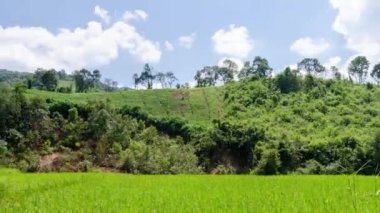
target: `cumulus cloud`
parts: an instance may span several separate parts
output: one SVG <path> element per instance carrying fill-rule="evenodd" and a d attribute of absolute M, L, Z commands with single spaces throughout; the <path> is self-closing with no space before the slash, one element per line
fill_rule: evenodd
<path fill-rule="evenodd" d="M 168 41 L 164 41 L 166 42 L 164 44 L 167 51 L 173 51 L 174 49 L 174 47 L 172 43 Z"/>
<path fill-rule="evenodd" d="M 158 43 L 148 40 L 137 31 L 135 27 L 127 22 L 119 21 L 104 29 L 100 22 L 91 21 L 83 28 L 79 27 L 72 30 L 68 29 L 61 29 L 58 33 L 54 33 L 42 27 L 21 27 L 17 26 L 13 27 L 5 28 L 0 27 L 0 63 L 5 67 L 3 68 L 31 71 L 39 67 L 48 68 L 64 69 L 69 71 L 86 67 L 94 67 L 108 64 L 119 56 L 119 51 L 126 51 L 133 57 L 142 62 L 159 62 L 161 55 Z"/>
<path fill-rule="evenodd" d="M 243 26 L 230 25 L 228 28 L 217 30 L 211 38 L 213 42 L 215 52 L 219 54 L 237 58 L 244 58 L 248 57 L 254 46 L 252 41 L 249 35 L 247 28 Z"/>
<path fill-rule="evenodd" d="M 305 37 L 297 40 L 291 45 L 290 50 L 295 52 L 301 56 L 306 57 L 315 57 L 320 55 L 329 49 L 330 45 L 326 40 L 321 38 L 319 39 L 314 39 L 309 37 Z"/>
<path fill-rule="evenodd" d="M 195 41 L 196 33 L 193 33 L 189 35 L 180 36 L 178 39 L 180 46 L 181 46 L 187 49 L 191 49 L 194 42 Z"/>
<path fill-rule="evenodd" d="M 379 25 L 380 15 L 378 12 L 380 9 L 380 0 L 330 0 L 330 4 L 337 12 L 335 20 L 332 26 L 333 30 L 342 35 L 345 39 L 347 48 L 355 53 L 355 55 L 366 55 L 371 60 L 379 60 L 380 56 L 380 29 Z"/>
<path fill-rule="evenodd" d="M 97 5 L 96 5 L 94 9 L 94 14 L 100 17 L 102 20 L 103 21 L 107 24 L 109 24 L 111 20 L 111 16 L 110 16 L 108 11 L 104 9 Z"/>

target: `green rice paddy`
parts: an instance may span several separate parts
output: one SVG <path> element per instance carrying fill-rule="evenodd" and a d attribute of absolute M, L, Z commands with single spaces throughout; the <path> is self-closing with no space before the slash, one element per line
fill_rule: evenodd
<path fill-rule="evenodd" d="M 176 176 L 141 176 L 113 173 L 58 173 L 28 174 L 2 169 L 0 173 L 0 212 L 377 212 L 380 208 L 380 183 L 378 177 L 350 176 L 236 176 L 232 175 L 220 176 L 201 175 L 195 176 L 180 175 Z"/>

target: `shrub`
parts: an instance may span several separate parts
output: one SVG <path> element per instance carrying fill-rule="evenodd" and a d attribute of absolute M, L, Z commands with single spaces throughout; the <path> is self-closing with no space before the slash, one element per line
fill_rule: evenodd
<path fill-rule="evenodd" d="M 279 153 L 277 149 L 267 149 L 262 153 L 261 158 L 258 163 L 256 170 L 255 168 L 255 173 L 261 175 L 274 175 L 278 173 L 281 166 L 280 156 Z"/>

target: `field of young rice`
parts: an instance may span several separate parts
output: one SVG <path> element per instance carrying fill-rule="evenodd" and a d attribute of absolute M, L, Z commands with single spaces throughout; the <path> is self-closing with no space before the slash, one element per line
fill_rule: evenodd
<path fill-rule="evenodd" d="M 2 169 L 0 173 L 0 212 L 112 212 L 253 212 L 377 212 L 380 208 L 380 183 L 377 177 L 349 176 L 222 176 L 201 175 L 197 176 L 140 176 L 110 173 L 72 173 L 28 174 Z"/>

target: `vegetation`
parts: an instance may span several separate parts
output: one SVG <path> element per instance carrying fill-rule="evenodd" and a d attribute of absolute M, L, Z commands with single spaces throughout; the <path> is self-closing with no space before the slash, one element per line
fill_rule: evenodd
<path fill-rule="evenodd" d="M 160 72 L 156 73 L 158 74 L 153 74 L 153 68 L 149 64 L 145 64 L 143 70 L 139 76 L 136 72 L 133 76 L 134 83 L 136 88 L 140 85 L 146 88 L 147 89 L 153 89 L 153 85 L 156 81 L 159 85 L 160 83 L 161 88 L 166 88 L 169 86 L 171 89 L 173 85 L 178 80 L 175 76 L 173 72 L 165 72 L 167 73 Z"/>
<path fill-rule="evenodd" d="M 379 184 L 377 178 L 373 177 L 347 176 L 276 176 L 268 177 L 244 176 L 137 176 L 109 173 L 98 173 L 76 174 L 65 173 L 57 174 L 24 174 L 15 172 L 11 170 L 2 170 L 0 174 L 0 203 L 2 207 L 0 211 L 22 212 L 81 211 L 113 211 L 117 212 L 124 211 L 163 211 L 174 212 L 180 209 L 184 211 L 229 212 L 242 212 L 247 211 L 270 212 L 274 209 L 281 209 L 287 212 L 307 212 L 311 210 L 318 212 L 338 212 L 342 211 L 353 212 L 359 211 L 368 212 L 376 212 L 378 208 L 378 194 Z"/>
<path fill-rule="evenodd" d="M 351 73 L 359 83 L 340 78 L 328 79 L 321 78 L 328 70 L 321 65 L 317 59 L 303 59 L 296 70 L 287 69 L 271 78 L 272 69 L 266 59 L 257 56 L 252 63 L 247 63 L 239 73 L 234 63 L 227 60 L 220 66 L 210 66 L 197 73 L 198 86 L 215 85 L 220 82 L 225 84 L 220 87 L 211 87 L 191 89 L 173 89 L 126 91 L 107 93 L 82 93 L 62 94 L 39 90 L 26 90 L 25 85 L 18 84 L 12 88 L 2 87 L 0 99 L 0 116 L 1 164 L 17 167 L 24 171 L 87 171 L 93 168 L 101 168 L 132 173 L 151 174 L 205 173 L 220 174 L 248 173 L 264 175 L 285 174 L 351 174 L 355 172 L 362 174 L 377 174 L 379 166 L 380 88 L 370 83 L 361 84 L 367 76 L 368 69 L 365 64 L 366 58 L 353 59 Z M 86 92 L 100 84 L 100 71 L 81 70 L 75 73 L 77 91 Z M 57 85 L 54 76 L 65 76 L 63 72 L 41 70 L 34 75 L 34 79 L 41 79 L 42 90 L 50 90 L 50 85 Z M 143 73 L 137 78 L 148 88 L 152 88 L 154 80 L 160 80 L 163 85 L 167 83 L 164 73 L 152 74 L 152 67 L 145 65 Z M 333 74 L 337 77 L 338 70 L 332 67 Z M 230 76 L 240 76 L 240 81 L 236 81 Z M 99 95 L 107 101 L 99 102 Z"/>
<path fill-rule="evenodd" d="M 377 174 L 378 162 L 377 134 L 380 124 L 380 87 L 356 84 L 342 80 L 325 80 L 308 75 L 304 77 L 287 68 L 283 73 L 271 78 L 247 79 L 241 82 L 232 82 L 222 87 L 176 90 L 149 90 L 109 93 L 109 103 L 87 102 L 89 100 L 96 101 L 99 94 L 63 94 L 34 91 L 26 97 L 22 87 L 12 90 L 3 88 L 2 97 L 4 121 L 13 121 L 2 124 L 1 136 L 8 165 L 13 165 L 27 171 L 46 170 L 42 165 L 46 156 L 58 155 L 57 164 L 71 163 L 72 169 L 62 168 L 81 172 L 92 167 L 102 167 L 134 173 L 152 174 L 171 173 L 234 173 L 279 174 L 297 173 L 304 174 L 348 174 L 358 171 L 362 174 Z M 203 103 L 192 112 L 188 106 L 196 102 Z M 182 112 L 172 113 L 184 102 Z M 33 94 L 40 97 L 46 97 L 45 101 L 33 98 Z M 60 167 L 54 167 L 47 170 L 60 171 Z M 61 162 L 66 156 L 75 156 L 68 160 Z M 151 102 L 141 104 L 142 100 Z M 171 110 L 169 114 L 164 110 Z"/>

